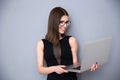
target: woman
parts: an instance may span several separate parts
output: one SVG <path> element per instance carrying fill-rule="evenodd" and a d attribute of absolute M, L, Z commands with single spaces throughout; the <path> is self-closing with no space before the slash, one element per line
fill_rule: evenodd
<path fill-rule="evenodd" d="M 45 37 L 45 39 L 39 40 L 37 44 L 37 57 L 38 71 L 43 74 L 48 74 L 47 80 L 77 80 L 76 73 L 72 72 L 68 72 L 68 71 L 64 69 L 67 66 L 73 64 L 78 64 L 77 52 L 78 48 L 77 42 L 75 38 L 71 36 L 66 35 L 65 32 L 70 23 L 69 16 L 66 10 L 60 7 L 56 7 L 52 9 L 49 16 L 48 25 L 48 29 L 47 33 Z M 91 67 L 91 71 L 97 69 L 97 65 L 96 64 Z M 44 66 L 43 61 L 44 63 L 44 59 L 45 59 L 47 66 Z"/>

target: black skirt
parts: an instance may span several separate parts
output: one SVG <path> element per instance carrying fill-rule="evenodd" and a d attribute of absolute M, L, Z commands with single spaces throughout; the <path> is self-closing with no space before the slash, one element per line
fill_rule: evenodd
<path fill-rule="evenodd" d="M 65 73 L 61 74 L 54 73 L 48 74 L 47 80 L 77 80 L 77 78 L 76 73 L 70 72 L 69 73 Z"/>

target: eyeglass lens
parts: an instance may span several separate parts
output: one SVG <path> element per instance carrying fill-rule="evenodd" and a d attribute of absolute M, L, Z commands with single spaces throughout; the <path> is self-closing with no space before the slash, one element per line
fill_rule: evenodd
<path fill-rule="evenodd" d="M 71 22 L 69 21 L 60 21 L 60 25 L 65 25 L 66 23 L 67 26 L 70 25 Z"/>

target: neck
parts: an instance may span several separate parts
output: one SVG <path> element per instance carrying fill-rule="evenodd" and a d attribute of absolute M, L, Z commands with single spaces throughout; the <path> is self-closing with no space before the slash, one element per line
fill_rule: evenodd
<path fill-rule="evenodd" d="M 62 37 L 60 33 L 59 36 L 59 40 L 63 38 Z"/>

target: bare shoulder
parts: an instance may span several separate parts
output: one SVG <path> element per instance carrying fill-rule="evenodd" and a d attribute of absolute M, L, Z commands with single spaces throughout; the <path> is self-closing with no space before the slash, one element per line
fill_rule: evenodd
<path fill-rule="evenodd" d="M 36 43 L 39 45 L 43 45 L 43 41 L 41 40 L 40 40 Z"/>
<path fill-rule="evenodd" d="M 43 49 L 44 47 L 43 41 L 41 40 L 40 39 L 37 43 L 37 47 Z"/>
<path fill-rule="evenodd" d="M 70 37 L 69 39 L 69 43 L 72 44 L 77 43 L 77 41 L 75 37 Z"/>

